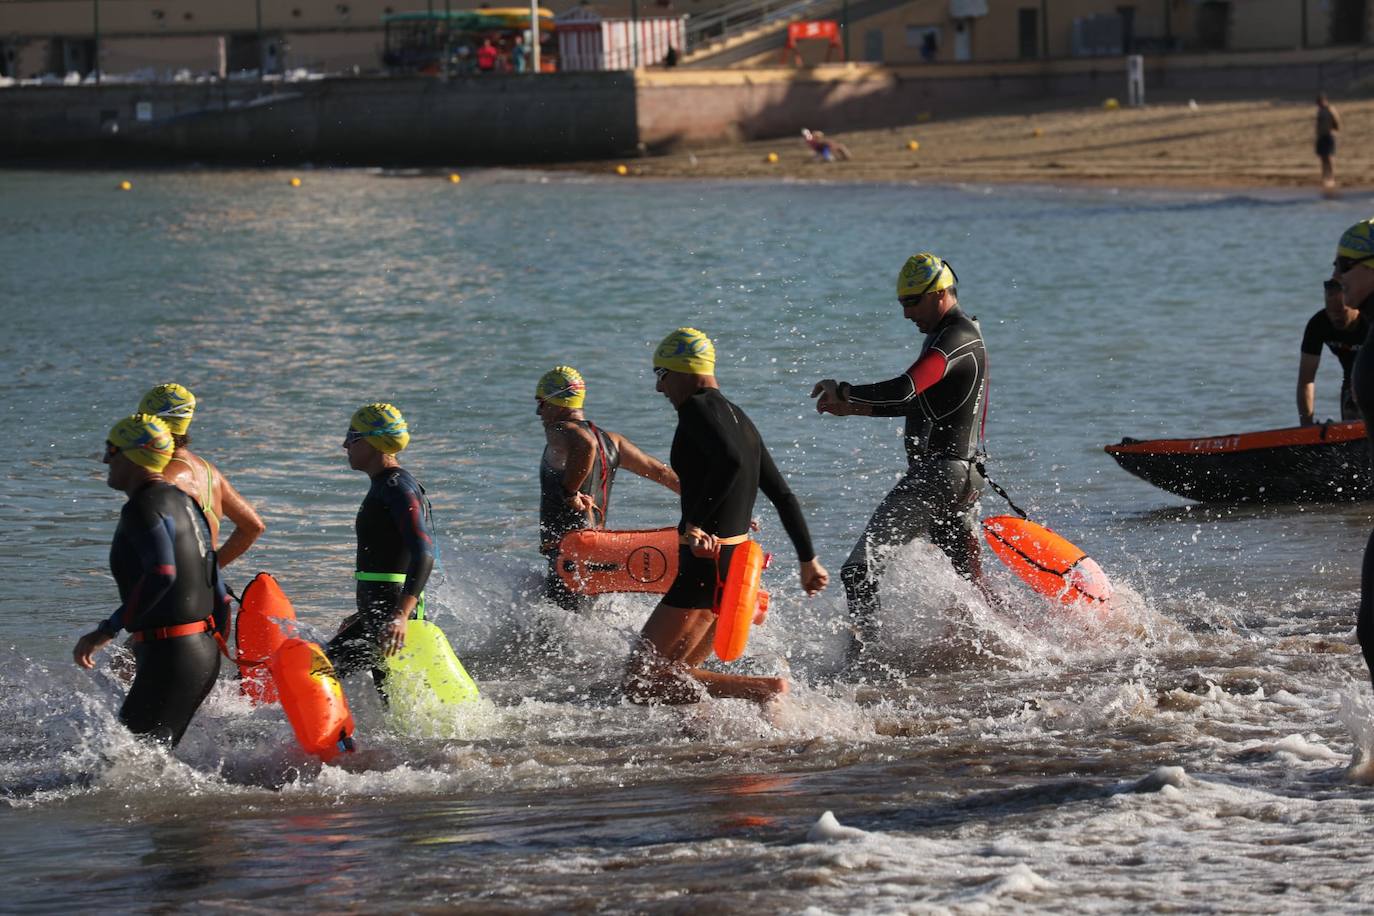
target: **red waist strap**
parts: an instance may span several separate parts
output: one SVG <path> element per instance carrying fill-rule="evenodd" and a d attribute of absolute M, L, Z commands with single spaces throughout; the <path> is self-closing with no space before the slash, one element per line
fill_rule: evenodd
<path fill-rule="evenodd" d="M 133 634 L 134 642 L 140 642 L 162 640 L 198 634 L 212 629 L 213 625 L 210 618 L 192 623 L 138 631 Z"/>

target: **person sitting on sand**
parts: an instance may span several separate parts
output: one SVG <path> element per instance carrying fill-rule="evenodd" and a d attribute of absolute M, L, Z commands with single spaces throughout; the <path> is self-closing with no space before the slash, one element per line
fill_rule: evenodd
<path fill-rule="evenodd" d="M 711 651 L 716 618 L 712 611 L 717 583 L 723 580 L 736 547 L 748 539 L 751 515 L 760 488 L 773 503 L 798 556 L 802 589 L 810 596 L 821 592 L 830 577 L 815 555 L 800 504 L 777 469 L 753 422 L 722 393 L 714 375 L 715 353 L 713 344 L 699 329 L 679 328 L 660 342 L 653 359 L 657 390 L 666 396 L 677 411 L 678 421 L 671 450 L 671 463 L 680 480 L 681 510 L 677 576 L 641 631 L 640 643 L 631 656 L 622 687 L 630 702 L 698 703 L 703 694 L 767 702 L 789 689 L 785 678 L 733 675 L 699 668 Z"/>
<path fill-rule="evenodd" d="M 802 127 L 801 134 L 805 143 L 812 151 L 817 159 L 824 162 L 832 162 L 837 160 L 846 161 L 852 158 L 850 151 L 843 143 L 828 139 L 821 130 L 813 131 Z"/>

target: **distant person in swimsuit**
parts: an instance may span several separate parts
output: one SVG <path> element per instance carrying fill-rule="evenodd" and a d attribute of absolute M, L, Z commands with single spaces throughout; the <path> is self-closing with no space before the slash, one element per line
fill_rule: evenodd
<path fill-rule="evenodd" d="M 1366 321 L 1374 321 L 1374 219 L 1367 219 L 1352 225 L 1340 238 L 1334 263 L 1333 278 L 1341 284 L 1346 302 L 1352 305 Z M 1374 533 L 1370 534 L 1363 558 L 1361 582 L 1361 597 L 1356 631 L 1370 677 L 1374 680 Z M 1351 382 L 1355 400 L 1359 405 L 1374 405 L 1374 347 L 1363 346 L 1356 357 L 1351 375 Z M 1367 424 L 1367 435 L 1374 444 L 1374 423 Z"/>
<path fill-rule="evenodd" d="M 784 678 L 745 676 L 708 671 L 700 667 L 711 651 L 715 620 L 714 609 L 716 584 L 724 579 L 735 548 L 747 539 L 753 508 L 760 489 L 774 505 L 798 556 L 802 589 L 810 596 L 818 593 L 828 584 L 829 575 L 816 556 L 799 502 L 776 467 L 757 430 L 745 413 L 722 394 L 714 374 L 715 354 L 713 343 L 697 329 L 681 328 L 666 336 L 654 353 L 656 389 L 667 397 L 679 415 L 671 452 L 671 463 L 681 483 L 678 575 L 641 631 L 641 642 L 631 656 L 623 686 L 627 698 L 636 703 L 661 702 L 675 704 L 699 702 L 703 690 L 710 695 L 766 702 L 788 690 Z"/>
<path fill-rule="evenodd" d="M 1321 162 L 1323 186 L 1329 188 L 1335 185 L 1333 158 L 1336 146 L 1335 134 L 1341 129 L 1341 122 L 1337 111 L 1329 102 L 1325 94 L 1318 94 L 1316 101 L 1317 109 L 1315 123 L 1316 132 L 1315 151 Z"/>
<path fill-rule="evenodd" d="M 680 493 L 678 477 L 670 467 L 639 450 L 627 437 L 596 427 L 583 413 L 587 386 L 582 376 L 571 366 L 558 366 L 545 373 L 536 383 L 536 413 L 541 418 L 547 442 L 540 464 L 540 549 L 550 564 L 543 595 L 565 610 L 582 610 L 587 598 L 571 592 L 556 570 L 560 540 L 571 531 L 605 527 L 616 469 L 622 468 Z"/>
<path fill-rule="evenodd" d="M 1329 279 L 1323 283 L 1325 306 L 1310 318 L 1303 333 L 1297 389 L 1297 403 L 1300 425 L 1307 426 L 1315 423 L 1315 381 L 1323 346 L 1329 348 L 1341 365 L 1343 375 L 1340 391 L 1340 419 L 1345 422 L 1361 419 L 1351 386 L 1351 373 L 1357 357 L 1366 339 L 1369 325 L 1359 311 L 1349 306 L 1339 280 Z"/>
<path fill-rule="evenodd" d="M 385 680 L 384 659 L 404 648 L 408 620 L 424 612 L 424 589 L 436 561 L 429 502 L 423 487 L 400 465 L 397 456 L 410 442 L 407 422 L 399 410 L 388 403 L 372 403 L 355 411 L 343 441 L 350 468 L 368 474 L 371 484 L 355 518 L 357 545 L 354 577 L 356 581 L 356 612 L 345 619 L 325 650 L 340 677 L 368 667 L 380 692 Z"/>
<path fill-rule="evenodd" d="M 221 582 L 207 520 L 193 498 L 169 483 L 162 474 L 174 452 L 172 433 L 160 418 L 138 413 L 115 424 L 107 438 L 104 462 L 109 467 L 107 484 L 127 495 L 111 547 L 110 565 L 121 599 L 120 608 L 77 642 L 72 655 L 78 667 L 93 669 L 96 654 L 123 629 L 132 632 L 137 671 L 120 711 L 120 719 L 131 731 L 175 746 L 215 682 L 219 669 L 222 637 L 228 631 L 229 599 Z"/>
<path fill-rule="evenodd" d="M 897 297 L 904 316 L 926 335 L 917 358 L 905 372 L 890 380 L 860 386 L 825 378 L 812 391 L 818 413 L 846 416 L 903 417 L 907 471 L 878 506 L 841 570 L 853 628 L 847 659 L 853 665 L 878 641 L 881 627 L 878 587 L 887 553 L 920 537 L 930 540 L 944 552 L 960 576 L 981 585 L 981 561 L 977 524 L 977 506 L 985 481 L 978 467 L 978 452 L 986 394 L 986 352 L 978 323 L 959 308 L 955 274 L 947 262 L 929 252 L 913 255 L 903 265 L 897 281 Z"/>
<path fill-rule="evenodd" d="M 195 498 L 209 521 L 213 544 L 219 544 L 221 522 L 226 517 L 235 524 L 234 530 L 216 551 L 221 569 L 241 556 L 265 532 L 265 524 L 250 503 L 241 496 L 228 479 L 215 465 L 191 451 L 189 427 L 194 415 L 196 400 L 190 391 L 175 382 L 157 386 L 145 394 L 139 406 L 139 412 L 157 416 L 168 425 L 177 448 L 163 475 L 166 480 Z"/>
<path fill-rule="evenodd" d="M 829 139 L 819 130 L 814 131 L 802 127 L 801 134 L 804 142 L 812 151 L 816 158 L 823 162 L 846 161 L 852 158 L 849 150 L 843 143 Z"/>

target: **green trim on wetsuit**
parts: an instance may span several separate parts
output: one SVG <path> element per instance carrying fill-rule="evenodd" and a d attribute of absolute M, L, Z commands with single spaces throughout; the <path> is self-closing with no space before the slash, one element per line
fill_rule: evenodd
<path fill-rule="evenodd" d="M 354 575 L 355 581 L 372 582 L 380 582 L 400 584 L 404 584 L 407 579 L 407 574 L 401 573 L 387 573 L 355 571 Z M 417 620 L 424 620 L 425 614 L 425 594 L 423 590 L 418 596 L 415 612 Z"/>

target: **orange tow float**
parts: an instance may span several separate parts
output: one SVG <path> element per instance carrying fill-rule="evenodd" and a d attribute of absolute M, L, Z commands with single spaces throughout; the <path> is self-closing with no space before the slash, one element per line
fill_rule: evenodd
<path fill-rule="evenodd" d="M 1112 586 L 1100 566 L 1082 550 L 1057 533 L 1024 518 L 1004 515 L 985 519 L 982 524 L 986 541 L 999 559 L 1037 593 L 1067 605 L 1083 604 L 1105 605 L 1112 597 Z"/>

